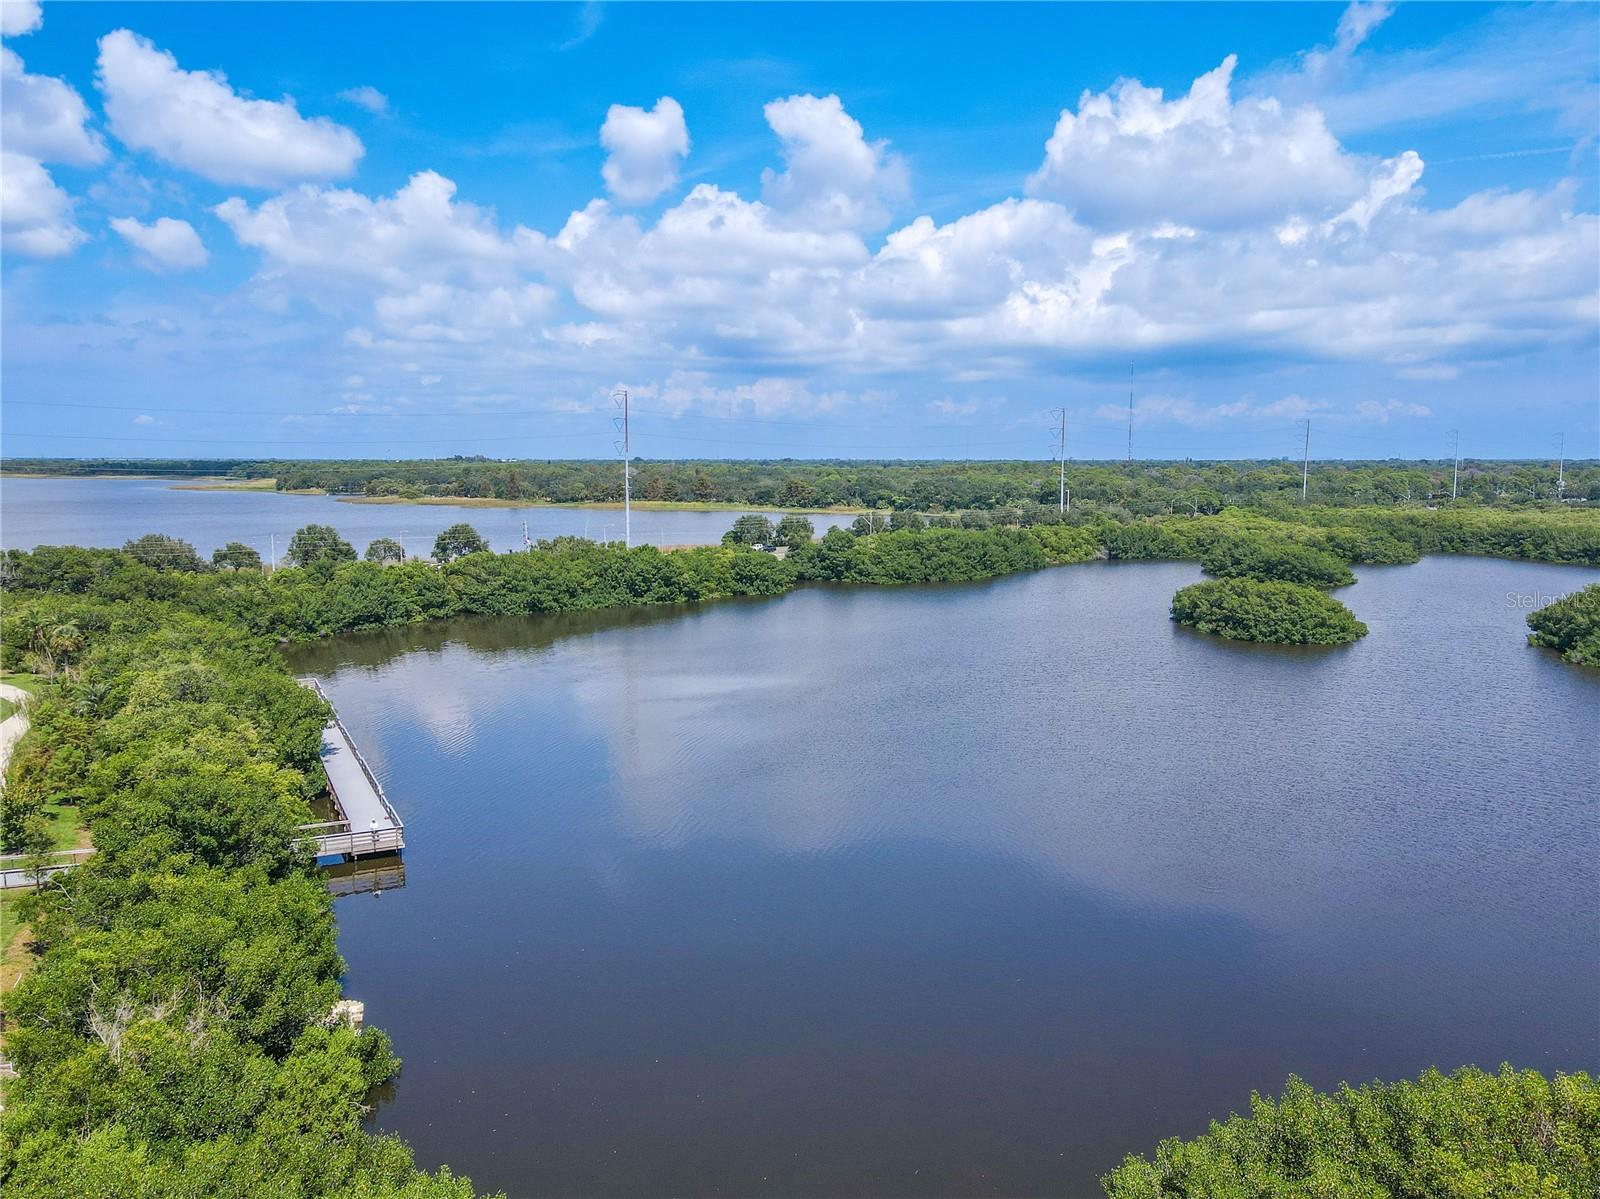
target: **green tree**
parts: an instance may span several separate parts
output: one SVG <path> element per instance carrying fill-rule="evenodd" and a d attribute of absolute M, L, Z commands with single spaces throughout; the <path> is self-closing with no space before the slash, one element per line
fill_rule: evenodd
<path fill-rule="evenodd" d="M 736 518 L 732 528 L 721 538 L 724 544 L 749 546 L 758 544 L 771 545 L 776 535 L 772 521 L 766 516 L 759 514 L 747 514 Z"/>
<path fill-rule="evenodd" d="M 293 536 L 285 554 L 286 560 L 295 566 L 334 565 L 340 562 L 355 561 L 357 556 L 353 546 L 339 536 L 335 529 L 330 526 L 318 524 L 310 524 L 299 529 Z"/>
<path fill-rule="evenodd" d="M 379 563 L 404 561 L 406 556 L 402 544 L 397 540 L 386 537 L 376 539 L 369 543 L 364 555 L 366 561 Z"/>
<path fill-rule="evenodd" d="M 695 501 L 708 502 L 715 500 L 718 494 L 717 485 L 706 470 L 698 469 L 694 474 L 691 485 L 691 493 Z"/>
<path fill-rule="evenodd" d="M 451 526 L 442 531 L 436 538 L 433 549 L 433 557 L 440 562 L 449 562 L 469 554 L 485 552 L 489 547 L 479 533 L 470 525 L 463 522 Z"/>
<path fill-rule="evenodd" d="M 786 507 L 809 507 L 815 502 L 816 488 L 805 479 L 792 478 L 785 482 L 777 497 L 779 505 Z"/>
<path fill-rule="evenodd" d="M 151 533 L 125 543 L 122 550 L 139 563 L 157 570 L 193 573 L 204 572 L 210 568 L 208 563 L 198 554 L 193 545 L 181 539 L 161 534 Z"/>
<path fill-rule="evenodd" d="M 241 542 L 232 541 L 214 550 L 212 556 L 212 565 L 216 568 L 236 571 L 243 570 L 259 571 L 262 566 L 262 560 L 258 551 Z"/>
<path fill-rule="evenodd" d="M 783 516 L 778 522 L 774 534 L 776 543 L 787 547 L 791 550 L 796 550 L 811 543 L 815 533 L 813 523 L 803 516 L 792 514 Z"/>

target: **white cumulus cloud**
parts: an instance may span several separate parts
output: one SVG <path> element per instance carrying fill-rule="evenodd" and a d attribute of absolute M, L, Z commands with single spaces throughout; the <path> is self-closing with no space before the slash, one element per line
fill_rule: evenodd
<path fill-rule="evenodd" d="M 350 174 L 365 150 L 354 132 L 323 117 L 303 118 L 291 97 L 277 101 L 247 98 L 234 90 L 220 72 L 182 70 L 174 57 L 128 29 L 119 29 L 100 39 L 97 77 L 112 132 L 123 142 L 218 183 L 270 187 L 301 179 L 330 179 Z"/>
<path fill-rule="evenodd" d="M 9 48 L 0 47 L 0 137 L 8 150 L 49 162 L 90 165 L 103 161 L 106 153 L 102 139 L 87 127 L 90 112 L 79 94 L 61 79 L 27 73 L 20 57 Z"/>
<path fill-rule="evenodd" d="M 74 222 L 72 198 L 52 180 L 47 170 L 34 158 L 6 150 L 0 152 L 0 236 L 8 250 L 32 257 L 49 258 L 68 254 L 88 238 Z"/>
<path fill-rule="evenodd" d="M 326 308 L 353 310 L 375 318 L 387 333 L 427 340 L 466 340 L 526 326 L 550 307 L 550 289 L 523 276 L 542 251 L 545 239 L 521 227 L 502 236 L 490 211 L 454 200 L 456 184 L 435 172 L 419 172 L 391 197 L 370 198 L 349 190 L 305 185 L 252 207 L 241 198 L 233 197 L 213 209 L 242 245 L 259 249 L 269 266 L 260 283 L 275 295 L 285 290 Z"/>
<path fill-rule="evenodd" d="M 195 229 L 186 221 L 164 216 L 151 223 L 143 224 L 130 216 L 110 220 L 111 228 L 140 253 L 140 261 L 148 268 L 163 271 L 178 271 L 196 269 L 205 265 L 210 257 Z"/>
<path fill-rule="evenodd" d="M 0 0 L 0 33 L 8 37 L 26 34 L 38 29 L 42 23 L 42 8 L 38 0 Z"/>
<path fill-rule="evenodd" d="M 679 163 L 689 152 L 690 142 L 682 108 L 673 97 L 661 97 L 651 110 L 614 104 L 610 107 L 600 133 L 600 141 L 609 154 L 602 168 L 602 176 L 611 195 L 621 203 L 632 205 L 649 203 L 677 184 Z"/>
<path fill-rule="evenodd" d="M 1059 201 L 1090 226 L 1127 229 L 1168 221 L 1201 228 L 1237 228 L 1302 214 L 1321 217 L 1346 208 L 1366 191 L 1371 164 L 1344 150 L 1314 107 L 1285 107 L 1273 96 L 1232 100 L 1229 87 L 1237 59 L 1230 55 L 1218 68 L 1196 79 L 1186 95 L 1172 100 L 1135 80 L 1122 80 L 1106 93 L 1083 93 L 1076 113 L 1064 109 L 1048 143 L 1043 164 L 1028 180 L 1028 194 Z"/>
<path fill-rule="evenodd" d="M 769 124 L 780 140 L 786 168 L 781 172 L 766 170 L 762 176 L 764 200 L 791 223 L 809 229 L 878 229 L 888 222 L 893 206 L 907 193 L 907 172 L 902 158 L 889 152 L 886 141 L 866 142 L 862 126 L 847 113 L 837 95 L 822 97 L 807 94 L 771 101 L 763 110 Z"/>
<path fill-rule="evenodd" d="M 883 142 L 874 142 L 834 98 L 792 97 L 767 107 L 785 165 L 765 176 L 762 200 L 704 181 L 650 221 L 599 198 L 576 210 L 554 234 L 499 223 L 493 211 L 463 201 L 447 177 L 422 171 L 390 197 L 307 184 L 254 204 L 235 197 L 215 209 L 241 244 L 262 254 L 252 293 L 272 313 L 303 303 L 348 319 L 337 329 L 342 353 L 364 352 L 449 370 L 452 387 L 533 370 L 550 379 L 588 379 L 598 360 L 646 378 L 684 373 L 657 398 L 676 406 L 799 412 L 899 375 L 966 384 L 1029 379 L 1129 355 L 1376 365 L 1405 378 L 1427 379 L 1560 346 L 1592 350 L 1600 283 L 1600 217 L 1574 207 L 1575 189 L 1477 193 L 1449 207 L 1427 207 L 1419 156 L 1398 146 L 1389 158 L 1352 154 L 1331 135 L 1315 109 L 1288 111 L 1269 97 L 1232 102 L 1225 65 L 1175 102 L 1132 81 L 1082 103 L 1068 125 L 1063 162 L 1089 180 L 1071 194 L 1008 198 L 942 222 L 923 215 L 868 241 L 873 221 L 885 219 L 896 170 Z M 1311 411 L 1311 401 L 1294 397 L 1236 410 L 1170 405 L 1150 417 L 1190 423 Z M 1164 183 L 1115 173 L 1113 162 L 1148 154 Z M 1388 408 L 1354 415 L 1373 421 L 1411 413 Z"/>

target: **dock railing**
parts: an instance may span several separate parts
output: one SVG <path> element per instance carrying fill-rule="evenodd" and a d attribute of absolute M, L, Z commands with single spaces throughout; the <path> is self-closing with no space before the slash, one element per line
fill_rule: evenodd
<path fill-rule="evenodd" d="M 63 872 L 78 864 L 95 852 L 92 846 L 80 849 L 54 851 L 38 859 L 31 859 L 26 855 L 10 855 L 0 856 L 0 890 L 30 888 L 55 874 Z"/>
<path fill-rule="evenodd" d="M 317 681 L 309 676 L 299 680 L 328 704 L 331 715 L 330 725 L 337 730 L 344 747 L 350 751 L 359 767 L 363 778 L 378 802 L 384 815 L 384 822 L 367 829 L 354 828 L 347 818 L 301 826 L 302 840 L 314 843 L 316 857 L 341 856 L 348 858 L 371 855 L 398 853 L 404 849 L 404 826 L 371 768 L 340 719 L 336 710 Z M 342 818 L 349 811 L 329 780 L 329 789 Z"/>

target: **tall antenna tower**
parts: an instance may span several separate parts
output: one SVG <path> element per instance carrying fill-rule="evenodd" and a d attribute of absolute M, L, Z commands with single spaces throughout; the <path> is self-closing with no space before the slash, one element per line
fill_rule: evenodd
<path fill-rule="evenodd" d="M 1310 422 L 1309 417 L 1305 419 L 1302 482 L 1302 502 L 1306 502 L 1308 490 L 1309 460 L 1309 438 Z"/>
<path fill-rule="evenodd" d="M 1127 461 L 1131 464 L 1134 415 L 1134 360 L 1130 358 L 1130 386 L 1128 404 L 1127 442 Z"/>
<path fill-rule="evenodd" d="M 1558 471 L 1557 494 L 1558 501 L 1564 499 L 1564 432 L 1558 434 Z"/>
<path fill-rule="evenodd" d="M 1456 500 L 1458 496 L 1458 489 L 1460 458 L 1459 453 L 1459 430 L 1452 430 L 1452 450 L 1453 464 L 1452 487 L 1452 501 Z"/>
<path fill-rule="evenodd" d="M 613 442 L 622 457 L 623 469 L 625 518 L 625 546 L 631 549 L 631 451 L 629 409 L 629 394 L 626 388 L 619 388 L 612 392 L 611 398 L 619 413 L 613 420 L 614 426 L 621 435 L 620 441 Z"/>
<path fill-rule="evenodd" d="M 1055 410 L 1059 423 L 1054 431 L 1058 436 L 1059 481 L 1058 486 L 1058 511 L 1064 513 L 1067 509 L 1067 493 L 1065 479 L 1065 452 L 1067 417 L 1066 409 L 1062 407 Z"/>

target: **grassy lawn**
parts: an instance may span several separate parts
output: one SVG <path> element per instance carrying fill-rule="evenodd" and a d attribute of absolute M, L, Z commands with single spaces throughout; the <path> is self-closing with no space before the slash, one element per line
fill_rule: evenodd
<path fill-rule="evenodd" d="M 18 918 L 16 910 L 18 898 L 25 894 L 24 890 L 0 891 L 0 957 L 5 961 L 5 987 L 9 988 L 13 965 L 20 966 L 22 962 L 12 963 L 12 948 L 19 932 L 25 927 Z"/>
<path fill-rule="evenodd" d="M 50 826 L 52 850 L 67 850 L 87 847 L 90 842 L 88 830 L 82 823 L 79 808 L 75 806 L 50 804 L 45 807 L 43 813 Z"/>
<path fill-rule="evenodd" d="M 271 477 L 245 480 L 229 479 L 202 479 L 186 483 L 174 484 L 171 489 L 178 490 L 223 491 L 274 491 L 276 487 L 276 479 Z"/>
<path fill-rule="evenodd" d="M 0 682 L 12 685 L 32 694 L 36 693 L 46 680 L 38 676 L 20 672 L 0 671 Z M 16 700 L 0 697 L 0 721 L 8 718 L 20 709 Z"/>

